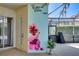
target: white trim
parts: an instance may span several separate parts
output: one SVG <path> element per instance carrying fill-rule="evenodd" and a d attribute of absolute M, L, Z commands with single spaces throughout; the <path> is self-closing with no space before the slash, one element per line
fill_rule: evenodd
<path fill-rule="evenodd" d="M 13 37 L 14 43 L 13 41 L 13 46 L 16 47 L 16 18 L 17 17 L 13 18 L 13 23 L 14 27 L 13 25 L 14 29 L 13 32 L 14 30 L 13 35 L 14 39 Z"/>

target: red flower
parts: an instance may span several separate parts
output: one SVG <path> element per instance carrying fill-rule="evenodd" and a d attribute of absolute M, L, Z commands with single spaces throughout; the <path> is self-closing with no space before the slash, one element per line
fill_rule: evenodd
<path fill-rule="evenodd" d="M 38 31 L 38 29 L 36 25 L 34 24 L 33 24 L 29 26 L 29 31 L 32 35 L 36 35 L 36 34 Z"/>

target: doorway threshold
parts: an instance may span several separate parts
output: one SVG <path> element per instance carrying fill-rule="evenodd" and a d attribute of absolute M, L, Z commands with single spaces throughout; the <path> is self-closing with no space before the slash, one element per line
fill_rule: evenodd
<path fill-rule="evenodd" d="M 5 48 L 0 48 L 0 52 L 1 51 L 9 49 L 16 48 L 14 47 L 7 47 Z"/>

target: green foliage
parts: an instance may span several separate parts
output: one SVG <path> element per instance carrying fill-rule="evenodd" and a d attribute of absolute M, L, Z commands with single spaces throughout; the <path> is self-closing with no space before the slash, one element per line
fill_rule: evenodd
<path fill-rule="evenodd" d="M 49 40 L 48 41 L 48 48 L 52 48 L 50 49 L 54 48 L 55 44 L 55 42 L 51 39 Z"/>

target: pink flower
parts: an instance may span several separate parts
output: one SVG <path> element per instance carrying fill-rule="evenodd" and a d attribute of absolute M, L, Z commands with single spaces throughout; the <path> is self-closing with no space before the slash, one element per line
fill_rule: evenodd
<path fill-rule="evenodd" d="M 30 36 L 29 37 L 29 48 L 33 50 L 42 50 L 44 49 L 40 47 L 40 42 L 38 38 L 39 36 L 38 32 L 38 28 L 37 25 L 33 24 L 32 23 L 29 27 Z"/>

